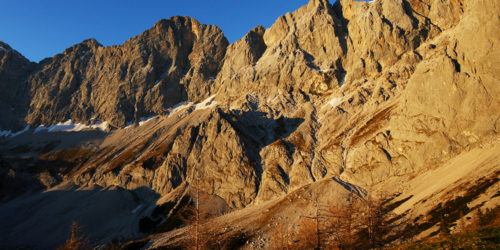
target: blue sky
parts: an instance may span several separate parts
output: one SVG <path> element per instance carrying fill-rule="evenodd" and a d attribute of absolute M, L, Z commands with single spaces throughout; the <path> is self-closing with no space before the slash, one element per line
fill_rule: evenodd
<path fill-rule="evenodd" d="M 257 25 L 262 25 L 267 28 L 281 15 L 297 9 L 301 6 L 307 4 L 309 0 L 254 0 L 250 1 L 232 0 L 207 1 L 195 0 L 182 1 L 164 0 L 23 0 L 2 0 L 1 4 L 0 27 L 0 40 L 5 42 L 31 60 L 37 62 L 46 57 L 50 57 L 77 43 L 89 38 L 95 38 L 102 44 L 106 46 L 119 44 L 153 26 L 158 20 L 177 15 L 194 17 L 202 23 L 209 24 L 214 24 L 220 27 L 231 43 L 241 38 L 250 30 Z"/>

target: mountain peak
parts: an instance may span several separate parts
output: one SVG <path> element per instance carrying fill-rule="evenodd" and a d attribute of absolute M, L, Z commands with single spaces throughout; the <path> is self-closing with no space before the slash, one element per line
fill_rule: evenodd
<path fill-rule="evenodd" d="M 321 6 L 326 7 L 330 5 L 329 1 L 327 0 L 310 0 L 308 4 L 310 6 Z"/>
<path fill-rule="evenodd" d="M 82 44 L 86 45 L 90 47 L 98 47 L 103 46 L 94 38 L 89 38 L 91 39 L 87 39 L 83 41 L 82 40 Z"/>
<path fill-rule="evenodd" d="M 2 41 L 0 41 L 0 51 L 11 51 L 12 49 L 10 46 Z"/>

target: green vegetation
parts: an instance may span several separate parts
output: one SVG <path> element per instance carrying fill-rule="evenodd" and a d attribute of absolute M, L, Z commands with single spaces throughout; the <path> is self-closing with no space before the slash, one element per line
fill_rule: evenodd
<path fill-rule="evenodd" d="M 422 242 L 399 246 L 393 249 L 464 249 L 500 249 L 500 227 L 488 227 L 462 233 L 444 236 L 427 240 Z"/>
<path fill-rule="evenodd" d="M 459 233 L 453 234 L 445 233 L 441 232 L 438 236 L 427 239 L 423 241 L 399 246 L 392 249 L 500 249 L 500 206 L 493 209 L 487 209 L 483 212 L 480 208 L 474 210 L 474 214 L 472 219 L 467 226 L 465 222 L 466 218 L 461 214 L 459 221 L 457 223 L 457 229 Z"/>

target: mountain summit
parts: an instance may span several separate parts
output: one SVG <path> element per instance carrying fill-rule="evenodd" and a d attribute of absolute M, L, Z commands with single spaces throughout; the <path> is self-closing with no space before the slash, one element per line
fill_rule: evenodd
<path fill-rule="evenodd" d="M 198 101 L 208 96 L 207 89 L 221 66 L 228 42 L 218 27 L 199 24 L 196 20 L 186 17 L 174 17 L 167 20 L 160 20 L 154 27 L 135 37 L 130 39 L 120 46 L 103 47 L 94 39 L 90 39 L 65 50 L 62 54 L 41 61 L 23 83 L 30 89 L 26 95 L 29 105 L 24 119 L 30 126 L 49 125 L 70 119 L 76 122 L 88 123 L 91 118 L 106 121 L 115 128 L 124 127 L 128 123 L 152 114 L 165 114 L 170 107 L 182 101 Z"/>

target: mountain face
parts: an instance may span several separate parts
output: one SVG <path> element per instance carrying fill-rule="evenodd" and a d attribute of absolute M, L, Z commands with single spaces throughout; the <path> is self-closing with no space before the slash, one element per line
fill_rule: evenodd
<path fill-rule="evenodd" d="M 24 127 L 23 119 L 27 111 L 28 103 L 28 96 L 27 94 L 29 90 L 28 85 L 24 82 L 28 75 L 33 69 L 35 65 L 8 45 L 0 41 L 0 86 L 2 90 L 0 101 L 0 128 L 11 128 L 19 130 L 19 129 Z"/>
<path fill-rule="evenodd" d="M 161 20 L 153 27 L 142 34 L 127 41 L 123 45 L 104 48 L 94 39 L 87 40 L 66 50 L 61 54 L 41 61 L 29 75 L 23 84 L 29 87 L 27 98 L 29 104 L 27 113 L 23 120 L 34 127 L 42 124 L 50 125 L 70 119 L 76 122 L 86 123 L 92 119 L 106 121 L 114 127 L 123 127 L 128 123 L 153 114 L 166 114 L 171 106 L 186 100 L 197 101 L 208 96 L 210 87 L 221 66 L 228 42 L 219 28 L 200 24 L 196 20 L 185 17 L 175 17 L 168 20 Z M 15 64 L 15 61 L 9 61 L 5 64 Z"/>
<path fill-rule="evenodd" d="M 31 63 L 7 45 L 1 43 L 0 86 L 7 91 L 0 94 L 1 129 L 21 129 L 25 126 L 53 125 L 69 119 L 90 126 L 97 121 L 107 122 L 113 129 L 106 131 L 86 130 L 70 132 L 32 129 L 1 141 L 0 176 L 4 181 L 0 209 L 0 220 L 10 232 L 1 231 L 3 246 L 12 247 L 39 243 L 39 236 L 55 227 L 68 226 L 76 217 L 96 240 L 93 244 L 107 244 L 116 236 L 129 240 L 152 233 L 142 228 L 147 218 L 158 232 L 169 231 L 179 209 L 193 202 L 194 187 L 206 196 L 215 216 L 232 212 L 214 220 L 214 228 L 220 224 L 245 229 L 251 245 L 266 236 L 274 218 L 286 218 L 291 225 L 313 209 L 311 200 L 320 199 L 329 204 L 343 204 L 351 193 L 365 198 L 367 192 L 386 194 L 394 204 L 392 212 L 415 221 L 415 237 L 425 238 L 439 230 L 434 211 L 450 211 L 453 222 L 479 208 L 494 208 L 500 205 L 498 176 L 500 163 L 500 81 L 500 7 L 495 0 L 377 0 L 368 2 L 311 0 L 308 4 L 281 17 L 268 29 L 259 25 L 237 42 L 229 45 L 220 28 L 200 24 L 192 18 L 176 17 L 158 22 L 154 27 L 118 46 L 104 47 L 94 40 L 87 40 L 37 64 Z M 181 229 L 149 237 L 148 247 L 176 246 Z M 55 207 L 70 212 L 39 230 L 21 222 L 25 220 L 39 221 Z M 107 215 L 108 210 L 117 212 L 126 223 L 114 217 L 103 225 L 110 230 L 125 229 L 122 234 L 110 235 L 91 218 Z M 82 212 L 75 208 L 94 202 L 102 195 L 116 201 Z M 458 199 L 467 199 L 465 207 L 445 207 Z M 50 238 L 44 246 L 52 247 L 63 242 L 63 238 Z M 40 205 L 40 211 L 29 213 L 25 208 Z M 65 207 L 69 199 L 75 206 Z"/>

